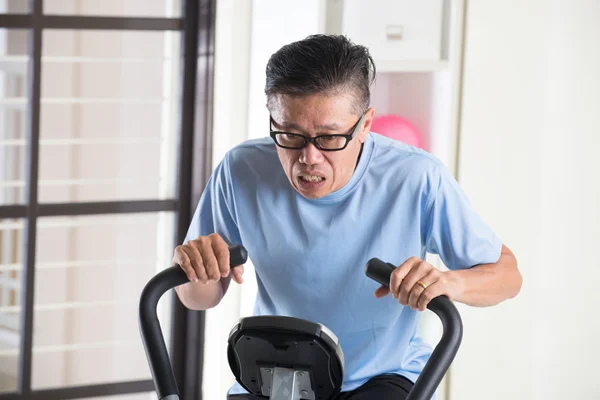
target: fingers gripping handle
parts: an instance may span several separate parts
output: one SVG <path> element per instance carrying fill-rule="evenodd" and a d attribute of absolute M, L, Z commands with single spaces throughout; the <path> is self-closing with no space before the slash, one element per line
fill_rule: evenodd
<path fill-rule="evenodd" d="M 156 392 L 160 400 L 178 400 L 179 396 L 174 375 L 172 370 L 157 314 L 158 301 L 165 292 L 175 287 L 189 282 L 185 272 L 177 265 L 160 272 L 147 283 L 142 292 L 139 305 L 139 327 L 146 354 L 154 380 Z M 243 264 L 247 261 L 247 251 L 242 245 L 230 247 L 230 263 L 231 267 Z"/>
<path fill-rule="evenodd" d="M 438 315 L 442 322 L 443 328 L 443 332 L 442 337 L 420 375 L 407 398 L 407 400 L 427 400 L 431 398 L 452 362 L 458 350 L 462 337 L 462 323 L 460 315 L 452 302 L 445 296 L 440 296 L 431 300 L 427 307 L 429 309 Z M 393 264 L 387 263 L 374 257 L 367 264 L 366 271 L 366 275 L 370 278 L 387 287 L 389 286 L 391 275 L 396 268 Z"/>
<path fill-rule="evenodd" d="M 247 260 L 247 250 L 241 245 L 238 245 L 229 247 L 230 259 L 230 269 L 245 264 Z M 174 268 L 178 269 L 182 272 L 177 274 L 177 280 L 174 276 L 169 279 L 173 279 L 173 287 L 175 287 L 188 282 L 189 280 L 179 264 L 175 264 Z M 175 272 L 172 273 L 175 275 Z"/>

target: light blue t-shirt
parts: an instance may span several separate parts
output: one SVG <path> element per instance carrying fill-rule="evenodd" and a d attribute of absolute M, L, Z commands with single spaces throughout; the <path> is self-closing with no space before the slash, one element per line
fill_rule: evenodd
<path fill-rule="evenodd" d="M 279 161 L 273 141 L 269 138 L 248 141 L 229 151 L 213 174 L 202 196 L 186 239 L 217 232 L 230 244 L 244 244 L 255 267 L 258 289 L 254 314 L 291 316 L 322 323 L 338 336 L 345 358 L 344 391 L 354 390 L 374 376 L 386 373 L 399 373 L 414 382 L 432 352 L 417 333 L 419 312 L 402 306 L 391 295 L 378 300 L 373 293 L 380 285 L 365 276 L 365 264 L 374 256 L 398 266 L 412 256 L 425 258 L 426 252 L 438 254 L 450 269 L 462 269 L 485 263 L 494 263 L 499 259 L 502 243 L 477 214 L 447 168 L 431 154 L 371 132 L 364 145 L 358 165 L 350 181 L 342 188 L 322 198 L 309 200 L 299 195 L 290 184 Z M 236 384 L 230 393 L 244 393 L 243 389 Z"/>

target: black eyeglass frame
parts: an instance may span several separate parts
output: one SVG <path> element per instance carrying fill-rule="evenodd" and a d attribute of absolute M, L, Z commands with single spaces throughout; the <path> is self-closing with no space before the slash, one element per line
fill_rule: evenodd
<path fill-rule="evenodd" d="M 340 151 L 345 149 L 350 141 L 355 137 L 364 120 L 366 113 L 365 111 L 352 128 L 352 134 L 332 134 L 320 135 L 313 137 L 282 131 L 276 131 L 272 130 L 272 126 L 275 122 L 271 115 L 269 123 L 270 135 L 277 146 L 286 149 L 298 150 L 304 148 L 308 143 L 312 143 L 316 148 L 322 151 Z M 346 139 L 346 141 L 343 147 L 334 149 L 327 149 L 320 146 L 317 141 L 320 137 L 342 137 Z M 292 136 L 302 138 L 304 142 L 301 146 L 297 147 L 284 146 L 278 143 L 276 136 L 279 134 L 283 134 Z"/>

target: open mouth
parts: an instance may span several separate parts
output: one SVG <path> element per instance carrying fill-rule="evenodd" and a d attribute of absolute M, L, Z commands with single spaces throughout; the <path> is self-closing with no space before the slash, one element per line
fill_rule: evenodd
<path fill-rule="evenodd" d="M 318 190 L 325 185 L 326 178 L 322 176 L 316 175 L 307 174 L 303 173 L 303 174 L 298 175 L 298 186 L 300 190 L 305 191 L 311 191 Z"/>
<path fill-rule="evenodd" d="M 300 174 L 299 177 L 300 180 L 305 182 L 308 183 L 316 183 L 321 182 L 325 180 L 325 178 L 321 176 L 305 174 Z"/>

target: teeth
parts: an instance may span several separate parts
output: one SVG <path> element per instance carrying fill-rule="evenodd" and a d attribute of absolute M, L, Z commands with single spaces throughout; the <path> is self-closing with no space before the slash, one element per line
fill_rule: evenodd
<path fill-rule="evenodd" d="M 319 176 L 310 175 L 302 174 L 301 176 L 305 181 L 314 182 L 318 182 L 322 180 L 323 180 L 323 178 Z"/>

